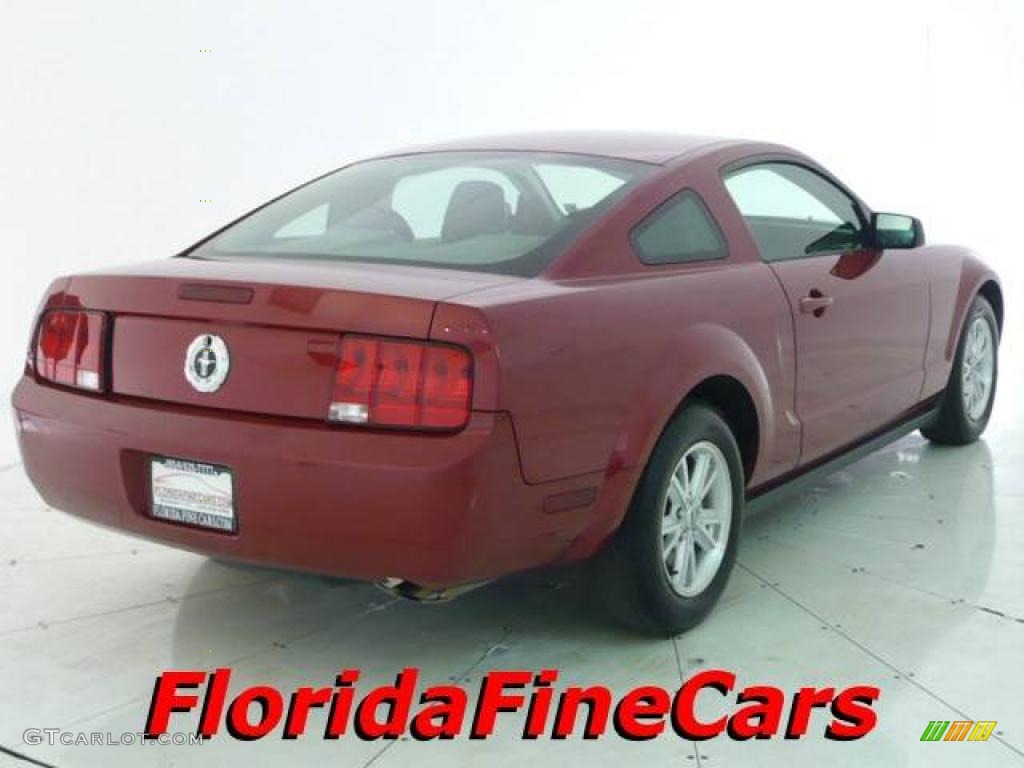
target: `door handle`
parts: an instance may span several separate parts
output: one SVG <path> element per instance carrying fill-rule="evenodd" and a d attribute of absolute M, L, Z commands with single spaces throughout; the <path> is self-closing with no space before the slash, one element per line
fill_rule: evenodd
<path fill-rule="evenodd" d="M 824 313 L 826 309 L 834 304 L 834 298 L 824 294 L 816 289 L 812 289 L 808 296 L 802 297 L 799 301 L 800 312 L 806 314 L 812 314 L 816 317 L 821 317 Z"/>

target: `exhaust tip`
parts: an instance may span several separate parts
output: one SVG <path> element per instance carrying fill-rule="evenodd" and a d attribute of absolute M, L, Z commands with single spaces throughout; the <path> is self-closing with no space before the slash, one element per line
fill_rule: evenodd
<path fill-rule="evenodd" d="M 388 577 L 375 582 L 378 587 L 390 595 L 415 602 L 428 603 L 435 603 L 446 602 L 484 585 L 487 581 L 469 584 L 445 587 L 426 587 L 407 580 L 396 577 Z"/>

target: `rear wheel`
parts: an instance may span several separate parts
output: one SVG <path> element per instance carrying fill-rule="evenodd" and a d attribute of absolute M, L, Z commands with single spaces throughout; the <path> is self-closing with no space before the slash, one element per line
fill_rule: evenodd
<path fill-rule="evenodd" d="M 978 295 L 970 308 L 954 359 L 954 363 L 939 412 L 934 422 L 920 431 L 927 439 L 940 444 L 961 445 L 976 441 L 987 426 L 993 405 L 998 373 L 998 351 L 999 330 L 995 315 L 987 300 Z"/>
<path fill-rule="evenodd" d="M 743 504 L 743 469 L 738 445 L 728 426 L 719 413 L 707 405 L 696 403 L 686 406 L 668 426 L 654 450 L 627 515 L 606 556 L 604 565 L 606 587 L 616 602 L 617 612 L 631 625 L 660 634 L 676 634 L 694 626 L 706 616 L 724 589 L 735 561 Z"/>

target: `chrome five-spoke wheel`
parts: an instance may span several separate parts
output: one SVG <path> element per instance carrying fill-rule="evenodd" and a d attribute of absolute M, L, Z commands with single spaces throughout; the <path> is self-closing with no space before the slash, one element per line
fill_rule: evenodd
<path fill-rule="evenodd" d="M 732 487 L 729 466 L 722 452 L 714 443 L 705 440 L 695 443 L 685 451 L 672 472 L 663 502 L 661 529 L 662 560 L 673 591 L 684 597 L 691 597 L 702 593 L 714 579 L 722 563 L 727 546 L 732 518 Z"/>
<path fill-rule="evenodd" d="M 963 445 L 976 441 L 987 426 L 993 406 L 998 383 L 999 322 L 991 304 L 981 295 L 975 297 L 968 311 L 958 343 L 948 382 L 937 413 L 932 421 L 921 428 L 922 434 L 932 442 L 948 445 Z"/>
<path fill-rule="evenodd" d="M 991 394 L 995 367 L 995 345 L 991 327 L 985 316 L 976 316 L 969 328 L 965 343 L 962 366 L 962 385 L 961 390 L 965 412 L 972 421 L 979 421 L 986 412 Z"/>

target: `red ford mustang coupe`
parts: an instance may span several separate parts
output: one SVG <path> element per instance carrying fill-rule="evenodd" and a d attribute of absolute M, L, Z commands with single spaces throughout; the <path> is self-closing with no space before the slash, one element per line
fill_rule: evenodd
<path fill-rule="evenodd" d="M 956 445 L 976 440 L 990 419 L 1004 301 L 997 277 L 967 249 L 924 245 L 922 225 L 911 217 L 874 211 L 812 159 L 783 146 L 742 141 L 641 134 L 557 134 L 491 138 L 409 150 L 350 165 L 284 194 L 171 259 L 56 279 L 43 299 L 24 374 L 12 397 L 27 474 L 48 504 L 98 523 L 217 557 L 373 580 L 402 596 L 435 600 L 509 572 L 596 556 L 613 604 L 637 625 L 663 634 L 691 627 L 709 612 L 733 568 L 743 511 L 918 427 L 932 441 Z"/>

